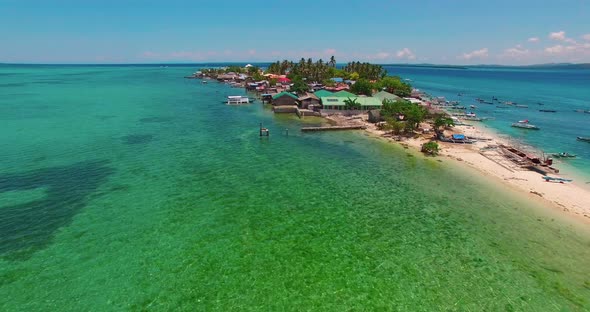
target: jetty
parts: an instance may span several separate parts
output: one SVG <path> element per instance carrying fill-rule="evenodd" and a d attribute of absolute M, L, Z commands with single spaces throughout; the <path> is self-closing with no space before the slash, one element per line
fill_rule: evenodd
<path fill-rule="evenodd" d="M 303 127 L 302 126 L 301 131 L 306 132 L 321 131 L 325 131 L 346 130 L 363 130 L 367 128 L 365 125 L 348 125 L 346 126 L 330 126 L 310 127 Z"/>

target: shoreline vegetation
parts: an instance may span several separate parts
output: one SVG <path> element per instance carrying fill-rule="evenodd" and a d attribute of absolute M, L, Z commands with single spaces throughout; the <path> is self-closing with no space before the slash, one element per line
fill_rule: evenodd
<path fill-rule="evenodd" d="M 531 146 L 526 146 L 512 138 L 500 135 L 488 127 L 472 113 L 457 110 L 460 103 L 447 101 L 440 97 L 435 97 L 412 88 L 408 81 L 396 76 L 388 76 L 382 66 L 368 63 L 352 62 L 338 68 L 333 55 L 329 61 L 306 59 L 295 62 L 285 60 L 272 63 L 265 70 L 249 64 L 244 67 L 236 65 L 226 67 L 202 69 L 184 78 L 220 81 L 255 94 L 265 104 L 272 105 L 274 113 L 295 113 L 301 118 L 308 116 L 319 116 L 329 121 L 333 129 L 363 129 L 371 135 L 416 151 L 422 151 L 426 156 L 447 159 L 487 179 L 494 180 L 520 192 L 530 200 L 542 203 L 580 219 L 586 224 L 590 223 L 590 191 L 577 181 L 573 181 L 553 166 L 553 159 Z"/>

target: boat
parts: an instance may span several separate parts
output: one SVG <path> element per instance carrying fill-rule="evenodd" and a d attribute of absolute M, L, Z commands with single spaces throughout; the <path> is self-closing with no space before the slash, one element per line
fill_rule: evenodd
<path fill-rule="evenodd" d="M 206 80 L 202 80 L 202 82 L 201 80 L 202 84 L 206 84 L 209 82 Z"/>
<path fill-rule="evenodd" d="M 492 97 L 492 101 L 498 101 L 498 98 L 496 97 Z"/>
<path fill-rule="evenodd" d="M 482 121 L 485 119 L 474 116 L 470 116 L 468 115 L 462 118 L 465 120 L 472 121 Z"/>
<path fill-rule="evenodd" d="M 478 107 L 474 105 L 470 105 L 471 110 L 472 109 L 476 109 Z"/>
<path fill-rule="evenodd" d="M 570 154 L 566 152 L 561 152 L 563 153 L 552 153 L 551 156 L 558 158 L 574 158 L 577 156 L 574 154 Z"/>
<path fill-rule="evenodd" d="M 225 103 L 229 105 L 250 104 L 250 99 L 246 96 L 227 96 L 227 101 L 223 103 Z"/>
<path fill-rule="evenodd" d="M 515 107 L 524 108 L 528 108 L 528 106 L 526 105 L 515 105 Z"/>
<path fill-rule="evenodd" d="M 471 112 L 467 113 L 464 115 L 467 117 L 477 117 L 475 113 Z"/>
<path fill-rule="evenodd" d="M 510 125 L 513 127 L 525 129 L 534 130 L 540 130 L 540 128 L 534 125 L 531 124 L 530 125 L 528 120 L 522 120 Z"/>
<path fill-rule="evenodd" d="M 570 182 L 574 181 L 571 179 L 567 179 L 554 177 L 546 176 L 541 177 L 547 182 L 555 182 L 559 183 Z"/>
<path fill-rule="evenodd" d="M 543 112 L 549 112 L 554 113 L 558 111 L 554 110 L 546 109 L 541 109 L 538 111 Z"/>
<path fill-rule="evenodd" d="M 586 142 L 590 142 L 590 137 L 582 137 L 578 136 L 577 139 L 577 140 Z"/>

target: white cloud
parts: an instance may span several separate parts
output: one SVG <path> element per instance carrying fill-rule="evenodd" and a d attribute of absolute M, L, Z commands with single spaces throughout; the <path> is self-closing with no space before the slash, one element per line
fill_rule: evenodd
<path fill-rule="evenodd" d="M 466 60 L 479 59 L 484 59 L 488 57 L 489 53 L 488 48 L 482 48 L 484 49 L 477 50 L 467 53 L 463 53 L 459 58 Z"/>
<path fill-rule="evenodd" d="M 590 41 L 590 33 L 588 34 L 586 34 L 582 36 L 583 39 L 589 41 Z"/>
<path fill-rule="evenodd" d="M 553 40 L 560 41 L 564 41 L 566 37 L 565 36 L 565 31 L 561 31 L 557 32 L 552 32 L 549 34 L 549 38 Z"/>
<path fill-rule="evenodd" d="M 507 49 L 499 56 L 506 58 L 522 58 L 529 55 L 531 52 L 530 50 L 522 48 L 522 46 L 518 45 L 516 47 Z"/>
<path fill-rule="evenodd" d="M 411 60 L 415 60 L 416 58 L 415 54 L 408 48 L 403 48 L 403 49 L 397 52 L 396 55 L 397 58 Z"/>
<path fill-rule="evenodd" d="M 535 43 L 539 42 L 541 40 L 537 37 L 532 37 L 528 39 L 528 42 Z"/>
<path fill-rule="evenodd" d="M 565 31 L 561 31 L 557 32 L 552 32 L 549 34 L 549 38 L 556 41 L 563 41 L 569 43 L 574 44 L 577 42 L 573 39 L 569 38 L 566 37 L 566 35 Z"/>
<path fill-rule="evenodd" d="M 545 48 L 545 52 L 549 53 L 550 54 L 559 54 L 566 50 L 565 49 L 564 46 L 560 45 L 556 45 L 554 46 Z"/>
<path fill-rule="evenodd" d="M 324 52 L 325 55 L 329 55 L 332 56 L 336 54 L 338 52 L 335 49 L 331 48 L 327 49 Z"/>

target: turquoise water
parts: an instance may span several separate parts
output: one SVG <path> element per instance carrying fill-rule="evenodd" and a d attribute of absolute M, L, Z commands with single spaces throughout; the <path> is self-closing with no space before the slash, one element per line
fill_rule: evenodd
<path fill-rule="evenodd" d="M 572 166 L 590 182 L 590 143 L 575 140 L 577 136 L 590 136 L 590 114 L 577 112 L 575 110 L 590 110 L 590 69 L 542 69 L 520 68 L 477 68 L 459 69 L 386 66 L 389 72 L 412 80 L 412 85 L 435 96 L 443 96 L 450 100 L 459 100 L 464 106 L 476 105 L 477 109 L 473 110 L 478 116 L 495 118 L 484 122 L 484 124 L 525 143 L 532 145 L 548 153 L 565 152 L 578 155 L 577 159 L 567 159 L 567 164 Z M 531 123 L 540 127 L 541 131 L 531 131 L 511 127 L 511 123 L 527 118 Z M 476 102 L 476 97 L 491 101 L 495 95 L 501 102 L 508 101 L 528 106 L 528 108 L 502 105 L 502 108 L 497 107 L 500 103 L 496 102 L 492 105 Z M 556 110 L 556 113 L 539 112 L 540 109 Z"/>
<path fill-rule="evenodd" d="M 403 310 L 428 311 L 435 310 L 580 311 L 590 309 L 590 236 L 587 229 L 509 191 L 456 169 L 443 159 L 429 159 L 357 132 L 301 134 L 299 126 L 321 122 L 316 119 L 300 120 L 292 116 L 275 116 L 259 103 L 239 107 L 220 104 L 226 95 L 244 94 L 242 90 L 215 83 L 204 84 L 180 78 L 196 70 L 190 67 L 124 66 L 0 66 L 0 179 L 0 311 L 171 310 Z M 271 130 L 271 138 L 258 138 L 259 122 Z"/>

